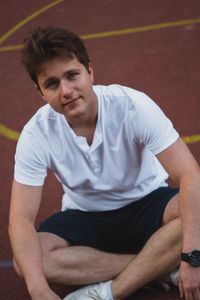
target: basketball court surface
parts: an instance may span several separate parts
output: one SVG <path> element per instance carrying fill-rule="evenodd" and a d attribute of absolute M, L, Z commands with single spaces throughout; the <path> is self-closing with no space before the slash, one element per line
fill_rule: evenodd
<path fill-rule="evenodd" d="M 37 109 L 43 105 L 43 101 L 34 89 L 33 85 L 20 63 L 20 51 L 23 41 L 29 30 L 37 26 L 44 26 L 51 25 L 65 28 L 75 32 L 84 39 L 95 71 L 95 84 L 106 84 L 119 83 L 147 93 L 162 108 L 191 150 L 198 162 L 200 163 L 200 87 L 200 0 L 100 0 L 60 0 L 56 1 L 48 0 L 1 0 L 0 19 L 0 80 L 1 84 L 0 93 L 0 153 L 1 157 L 0 178 L 1 193 L 0 206 L 0 300 L 30 299 L 23 281 L 16 274 L 12 265 L 12 253 L 7 232 L 8 228 L 8 217 L 11 185 L 13 174 L 14 156 L 17 140 L 23 127 Z M 38 224 L 49 215 L 60 210 L 60 202 L 62 191 L 53 174 L 49 173 L 44 190 L 42 205 L 36 223 Z M 179 300 L 179 294 L 177 289 L 173 288 L 169 293 L 160 289 L 152 290 L 141 290 L 128 299 L 132 300 Z"/>

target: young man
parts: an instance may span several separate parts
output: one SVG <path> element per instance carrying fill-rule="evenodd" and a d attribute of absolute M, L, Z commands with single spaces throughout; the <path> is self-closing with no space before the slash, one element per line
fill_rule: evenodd
<path fill-rule="evenodd" d="M 94 86 L 93 68 L 82 41 L 74 34 L 62 29 L 54 28 L 38 29 L 32 32 L 25 42 L 22 60 L 37 89 L 47 103 L 33 117 L 24 128 L 18 143 L 15 158 L 15 172 L 11 200 L 9 232 L 14 255 L 14 264 L 18 273 L 24 277 L 32 300 L 41 299 L 56 300 L 60 299 L 47 284 L 53 282 L 65 285 L 87 285 L 64 299 L 111 299 L 118 300 L 123 299 L 144 285 L 170 272 L 180 265 L 179 278 L 180 295 L 187 300 L 200 300 L 200 220 L 199 216 L 200 204 L 200 170 L 198 165 L 169 120 L 155 103 L 143 93 L 120 85 L 102 86 Z M 63 187 L 62 211 L 43 222 L 36 233 L 34 223 L 40 204 L 43 184 L 48 168 L 53 170 Z M 166 182 L 168 174 L 177 182 L 180 190 L 169 188 Z"/>

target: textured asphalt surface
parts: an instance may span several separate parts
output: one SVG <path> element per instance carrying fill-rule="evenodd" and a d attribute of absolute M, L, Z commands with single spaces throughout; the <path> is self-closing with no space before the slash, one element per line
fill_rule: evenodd
<path fill-rule="evenodd" d="M 12 253 L 7 232 L 9 206 L 16 140 L 12 139 L 9 131 L 20 132 L 24 125 L 38 108 L 44 104 L 42 100 L 34 89 L 31 82 L 20 63 L 20 49 L 15 49 L 17 45 L 22 45 L 24 38 L 29 30 L 37 26 L 45 26 L 50 25 L 62 27 L 73 31 L 82 36 L 94 34 L 92 38 L 84 37 L 95 71 L 95 78 L 96 84 L 102 84 L 119 83 L 145 92 L 158 103 L 172 121 L 181 136 L 200 136 L 200 124 L 199 120 L 200 104 L 200 92 L 199 88 L 200 76 L 200 0 L 167 0 L 163 1 L 155 0 L 84 0 L 66 0 L 60 1 L 40 0 L 2 0 L 0 14 L 0 147 L 1 162 L 0 173 L 1 198 L 0 221 L 0 300 L 30 299 L 23 280 L 17 277 L 12 266 Z M 62 191 L 51 172 L 46 182 L 40 213 L 37 219 L 37 224 L 52 213 L 59 211 Z M 159 289 L 152 291 L 140 291 L 128 299 L 134 300 L 174 300 L 179 299 L 177 288 L 167 293 Z M 200 145 L 198 141 L 188 145 L 198 162 L 200 162 Z M 123 34 L 122 30 L 143 28 L 143 30 L 133 30 L 129 33 Z M 115 33 L 103 34 L 101 38 L 95 34 L 115 31 Z M 7 128 L 6 134 L 1 130 L 1 125 Z M 166 27 L 159 25 L 167 23 Z M 65 292 L 57 287 L 61 293 Z M 183 21 L 178 25 L 177 21 Z M 154 28 L 149 27 L 156 24 Z"/>

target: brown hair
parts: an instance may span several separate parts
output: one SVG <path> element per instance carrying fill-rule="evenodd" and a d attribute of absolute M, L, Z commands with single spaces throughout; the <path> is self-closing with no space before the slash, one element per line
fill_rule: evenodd
<path fill-rule="evenodd" d="M 37 77 L 37 73 L 42 65 L 44 63 L 56 57 L 65 57 L 71 59 L 75 56 L 79 62 L 83 64 L 89 73 L 89 64 L 90 60 L 88 56 L 87 51 L 82 40 L 75 34 L 67 30 L 59 28 L 49 27 L 43 29 L 39 27 L 34 30 L 30 32 L 30 34 L 24 41 L 24 46 L 22 50 L 22 63 L 25 67 L 32 80 L 38 85 Z"/>

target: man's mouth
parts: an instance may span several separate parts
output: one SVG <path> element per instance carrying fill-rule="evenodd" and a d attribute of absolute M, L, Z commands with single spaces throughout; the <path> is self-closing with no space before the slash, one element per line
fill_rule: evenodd
<path fill-rule="evenodd" d="M 66 106 L 64 105 L 69 106 L 70 106 L 76 103 L 80 98 L 78 97 L 74 99 L 73 98 L 70 102 L 69 100 L 68 102 L 63 105 Z"/>

